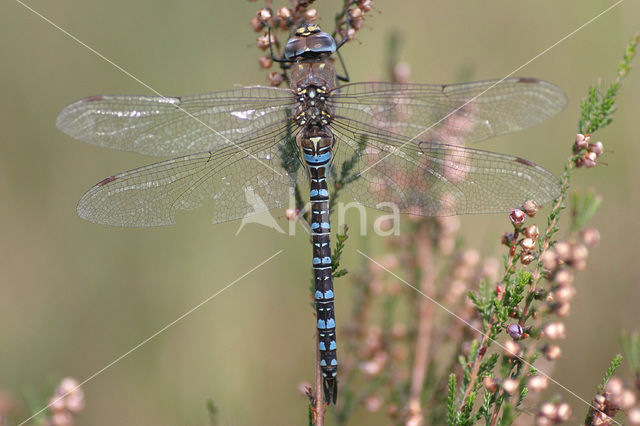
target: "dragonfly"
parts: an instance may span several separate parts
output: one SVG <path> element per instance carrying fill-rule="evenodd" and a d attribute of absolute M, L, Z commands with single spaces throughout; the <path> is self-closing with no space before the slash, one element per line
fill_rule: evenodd
<path fill-rule="evenodd" d="M 295 30 L 285 47 L 283 60 L 289 62 L 290 88 L 252 86 L 198 95 L 173 97 L 155 96 L 102 95 L 87 97 L 65 107 L 57 117 L 56 126 L 69 136 L 98 146 L 160 157 L 176 157 L 107 177 L 85 192 L 76 209 L 81 218 L 100 224 L 125 227 L 146 227 L 175 224 L 177 212 L 212 203 L 213 223 L 243 218 L 256 213 L 244 195 L 250 193 L 267 209 L 287 207 L 292 187 L 308 191 L 311 208 L 310 225 L 318 344 L 325 402 L 336 403 L 338 388 L 338 363 L 331 252 L 330 189 L 341 170 L 350 169 L 355 177 L 343 188 L 348 198 L 370 208 L 385 209 L 391 204 L 401 213 L 431 216 L 502 212 L 531 200 L 541 205 L 557 197 L 560 182 L 551 172 L 521 157 L 470 148 L 468 144 L 540 124 L 560 112 L 568 102 L 564 92 L 555 85 L 535 78 L 513 78 L 446 85 L 367 82 L 339 84 L 332 58 L 341 45 L 314 23 L 304 23 Z"/>

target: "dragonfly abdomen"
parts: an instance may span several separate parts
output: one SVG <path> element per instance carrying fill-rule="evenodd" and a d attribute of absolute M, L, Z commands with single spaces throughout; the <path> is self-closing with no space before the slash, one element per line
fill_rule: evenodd
<path fill-rule="evenodd" d="M 310 182 L 311 224 L 311 236 L 313 247 L 314 295 L 317 320 L 318 340 L 320 355 L 320 362 L 323 379 L 325 398 L 328 403 L 335 403 L 337 398 L 337 355 L 336 326 L 334 308 L 334 295 L 332 277 L 329 210 L 329 193 L 326 179 L 328 167 L 331 163 L 333 136 L 327 128 L 314 126 L 303 129 L 298 136 L 298 141 L 300 145 L 308 172 Z"/>

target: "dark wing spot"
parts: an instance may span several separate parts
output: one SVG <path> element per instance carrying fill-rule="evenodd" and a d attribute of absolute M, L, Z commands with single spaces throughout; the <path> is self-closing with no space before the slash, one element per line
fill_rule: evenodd
<path fill-rule="evenodd" d="M 525 78 L 520 78 L 517 80 L 521 83 L 538 83 L 539 81 L 538 79 L 534 78 L 529 78 L 523 77 Z"/>
<path fill-rule="evenodd" d="M 515 160 L 517 162 L 530 167 L 535 167 L 536 165 L 532 162 L 528 160 L 518 157 L 516 157 Z"/>
<path fill-rule="evenodd" d="M 98 186 L 103 186 L 107 184 L 116 180 L 117 178 L 117 176 L 111 176 L 107 178 L 106 178 L 95 185 Z"/>

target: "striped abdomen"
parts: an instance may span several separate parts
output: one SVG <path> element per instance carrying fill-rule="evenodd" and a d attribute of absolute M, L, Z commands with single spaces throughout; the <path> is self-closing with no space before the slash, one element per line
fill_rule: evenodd
<path fill-rule="evenodd" d="M 314 127 L 309 129 L 304 129 L 298 136 L 298 142 L 302 149 L 310 180 L 310 199 L 312 212 L 311 225 L 311 233 L 313 248 L 313 264 L 315 288 L 315 302 L 317 318 L 318 340 L 325 398 L 328 403 L 336 403 L 337 393 L 337 382 L 336 329 L 334 309 L 334 298 L 332 276 L 330 235 L 329 212 L 329 196 L 326 178 L 326 173 L 331 161 L 331 151 L 333 143 L 333 135 L 327 130 Z"/>

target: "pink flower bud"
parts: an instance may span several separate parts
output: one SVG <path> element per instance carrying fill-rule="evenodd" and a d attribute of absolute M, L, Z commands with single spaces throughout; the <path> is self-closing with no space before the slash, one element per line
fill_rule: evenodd
<path fill-rule="evenodd" d="M 524 222 L 526 217 L 525 212 L 519 209 L 511 209 L 509 216 L 510 221 L 515 224 L 520 224 Z"/>

